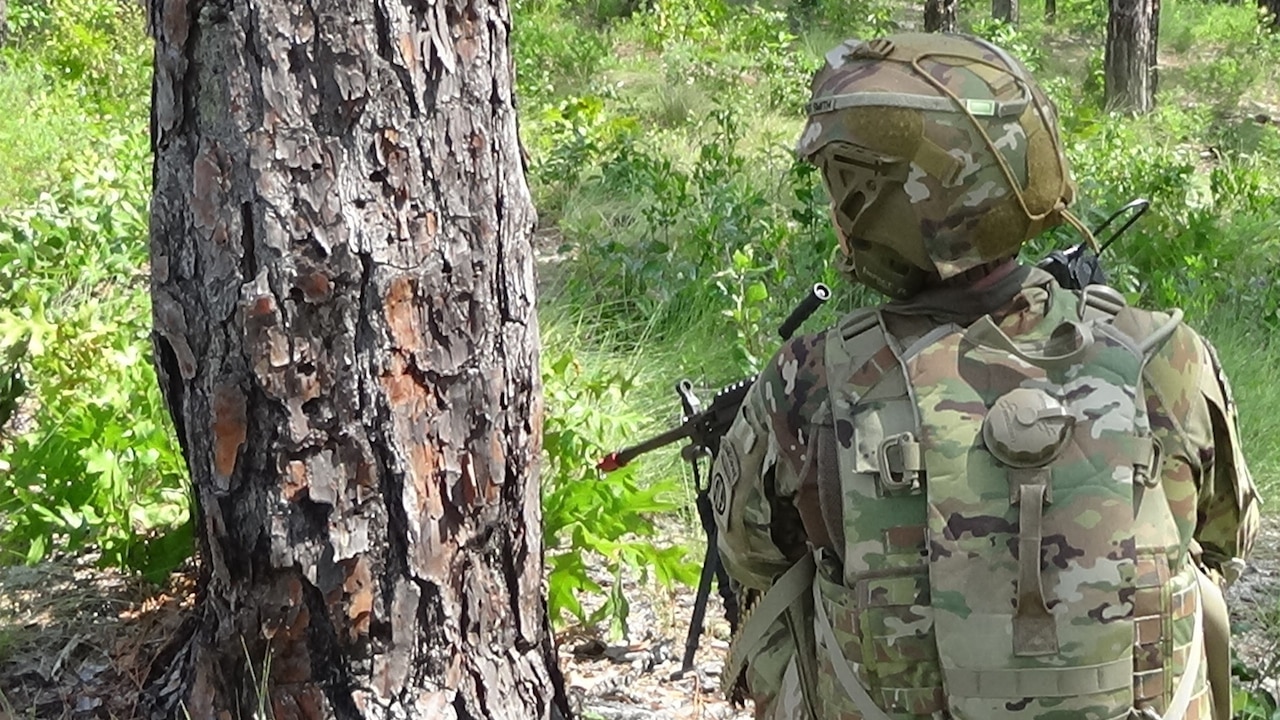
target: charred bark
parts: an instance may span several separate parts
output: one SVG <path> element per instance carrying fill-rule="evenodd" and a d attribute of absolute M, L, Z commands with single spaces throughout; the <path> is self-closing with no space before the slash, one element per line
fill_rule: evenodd
<path fill-rule="evenodd" d="M 176 639 L 145 695 L 154 717 L 248 718 L 261 703 L 277 718 L 546 718 L 568 713 L 543 596 L 540 497 L 536 469 L 542 431 L 531 238 L 535 217 L 525 180 L 513 106 L 509 11 L 504 0 L 250 0 L 243 2 L 151 0 L 151 27 L 156 39 L 152 120 L 154 160 L 151 247 L 155 358 L 195 487 L 201 589 L 188 637 Z"/>
<path fill-rule="evenodd" d="M 1156 77 L 1155 68 L 1158 44 L 1158 0 L 1111 0 L 1104 62 L 1105 76 L 1105 109 L 1140 114 L 1150 112 L 1155 105 Z"/>
<path fill-rule="evenodd" d="M 924 28 L 926 32 L 933 32 L 954 33 L 957 29 L 957 0 L 926 0 L 924 10 Z"/>

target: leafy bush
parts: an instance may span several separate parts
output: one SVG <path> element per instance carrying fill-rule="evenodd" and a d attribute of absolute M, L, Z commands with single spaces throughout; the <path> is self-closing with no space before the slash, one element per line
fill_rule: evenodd
<path fill-rule="evenodd" d="M 515 17 L 511 40 L 516 64 L 517 91 L 523 101 L 538 102 L 569 94 L 588 82 L 599 71 L 607 52 L 604 38 L 582 25 L 573 13 L 571 4 L 563 0 L 514 0 L 512 11 Z"/>
<path fill-rule="evenodd" d="M 150 324 L 145 266 L 146 198 L 141 172 L 120 172 L 120 167 L 144 167 L 146 154 L 140 138 L 117 138 L 108 145 L 113 158 L 82 158 L 74 164 L 72 182 L 57 195 L 43 194 L 35 204 L 0 214 L 0 348 L 24 348 L 20 364 L 30 392 L 19 404 L 17 430 L 0 448 L 0 461 L 6 470 L 0 477 L 0 545 L 28 561 L 40 560 L 57 543 L 62 550 L 78 551 L 87 546 L 100 548 L 104 563 L 140 570 L 158 578 L 187 556 L 183 536 L 170 534 L 187 520 L 184 467 L 177 453 L 146 348 Z"/>
<path fill-rule="evenodd" d="M 687 559 L 688 549 L 680 545 L 658 548 L 654 543 L 658 532 L 652 517 L 682 510 L 683 487 L 677 479 L 669 478 L 640 486 L 632 465 L 602 476 L 593 464 L 607 453 L 603 442 L 632 437 L 644 419 L 633 413 L 613 416 L 601 406 L 618 406 L 630 388 L 630 378 L 619 372 L 593 372 L 584 368 L 568 350 L 552 357 L 543 370 L 547 411 L 544 427 L 543 540 L 549 567 L 549 610 L 553 619 L 561 622 L 567 615 L 590 625 L 607 619 L 616 635 L 624 631 L 629 610 L 628 596 L 624 593 L 623 569 L 637 570 L 643 583 L 652 575 L 668 588 L 675 582 L 696 583 L 698 568 Z M 603 592 L 587 566 L 601 560 L 614 581 L 604 603 L 590 614 L 584 610 L 579 595 Z"/>
<path fill-rule="evenodd" d="M 144 109 L 149 86 L 149 45 L 143 30 L 143 4 L 113 0 L 11 0 L 8 9 L 13 48 L 5 52 L 7 64 L 38 68 L 60 87 L 73 90 L 91 112 L 110 115 L 136 114 Z"/>
<path fill-rule="evenodd" d="M 563 300 L 584 306 L 612 308 L 606 320 L 623 326 L 643 322 L 663 333 L 682 329 L 710 314 L 726 318 L 724 341 L 739 350 L 738 372 L 756 369 L 770 347 L 764 343 L 787 309 L 769 300 L 773 294 L 799 299 L 813 282 L 835 280 L 823 248 L 832 247 L 822 192 L 812 169 L 777 151 L 750 163 L 742 148 L 736 111 L 717 108 L 703 125 L 695 161 L 687 169 L 640 139 L 633 119 L 600 120 L 602 100 L 575 100 L 571 113 L 556 109 L 543 164 L 534 164 L 535 187 L 543 183 L 544 211 L 556 218 L 558 199 L 573 213 L 558 218 L 566 249 L 575 255 Z M 598 215 L 578 226 L 584 188 L 600 196 L 622 195 L 632 200 L 601 227 Z M 592 173 L 582 171 L 593 161 L 598 164 Z"/>
<path fill-rule="evenodd" d="M 112 1 L 16 0 L 9 5 L 12 44 L 0 56 L 0 97 L 24 109 L 0 120 L 0 290 L 0 377 L 24 379 L 10 404 L 9 421 L 0 438 L 0 561 L 37 561 L 50 552 L 78 552 L 95 547 L 103 563 L 138 570 L 157 580 L 190 553 L 185 474 L 149 359 L 149 313 L 146 253 L 149 154 L 146 130 L 148 56 L 140 5 Z"/>

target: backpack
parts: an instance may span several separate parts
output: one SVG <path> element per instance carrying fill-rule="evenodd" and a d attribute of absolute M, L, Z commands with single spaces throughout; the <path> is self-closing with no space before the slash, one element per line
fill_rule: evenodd
<path fill-rule="evenodd" d="M 981 720 L 1160 718 L 1209 718 L 1198 574 L 1187 553 L 1195 523 L 1172 513 L 1162 478 L 1162 447 L 1148 423 L 1144 378 L 1147 362 L 1176 330 L 1181 318 L 1127 308 L 1118 294 L 1099 286 L 1077 294 L 1051 287 L 1047 315 L 1033 327 L 1011 338 L 987 316 L 966 327 L 906 322 L 878 308 L 849 316 L 826 335 L 829 401 L 810 432 L 824 519 L 835 547 L 820 549 L 781 580 L 763 603 L 793 602 L 803 587 L 812 591 L 801 605 L 812 613 L 813 636 L 796 640 L 813 654 L 797 653 L 809 714 L 818 720 L 923 717 Z"/>

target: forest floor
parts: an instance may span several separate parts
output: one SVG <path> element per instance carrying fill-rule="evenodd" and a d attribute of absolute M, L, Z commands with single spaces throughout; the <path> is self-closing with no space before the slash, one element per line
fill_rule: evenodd
<path fill-rule="evenodd" d="M 193 607 L 194 572 L 175 574 L 169 586 L 159 591 L 112 570 L 99 569 L 81 557 L 37 565 L 0 567 L 0 720 L 142 720 L 137 707 L 138 695 L 157 655 Z M 604 629 L 575 627 L 558 634 L 557 641 L 568 694 L 575 711 L 584 720 L 747 720 L 750 709 L 735 708 L 721 698 L 719 674 L 730 633 L 718 595 L 712 594 L 706 627 L 693 670 L 674 680 L 672 676 L 680 667 L 695 591 L 682 585 L 667 592 L 629 580 L 626 589 L 632 604 L 626 637 L 610 642 Z M 607 574 L 599 579 L 603 586 L 610 581 Z"/>
<path fill-rule="evenodd" d="M 136 720 L 138 692 L 157 653 L 191 609 L 194 585 L 191 573 L 175 575 L 167 588 L 158 592 L 115 572 L 95 568 L 82 560 L 0 568 L 0 720 L 86 720 L 91 719 Z M 695 591 L 682 585 L 669 590 L 639 583 L 633 578 L 625 581 L 631 608 L 626 637 L 611 640 L 604 628 L 568 628 L 556 636 L 570 701 L 582 720 L 748 720 L 752 706 L 733 707 L 718 690 L 729 631 L 719 598 L 713 592 L 693 670 L 678 677 Z M 1251 564 L 1231 593 L 1238 659 L 1268 678 L 1259 682 L 1277 693 L 1277 594 L 1280 583 L 1280 522 L 1266 521 Z"/>

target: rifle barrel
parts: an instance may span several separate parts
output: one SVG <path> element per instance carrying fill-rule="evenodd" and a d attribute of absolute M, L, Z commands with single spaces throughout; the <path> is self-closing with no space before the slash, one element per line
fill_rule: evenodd
<path fill-rule="evenodd" d="M 815 283 L 812 287 L 809 294 L 798 304 L 780 326 L 778 332 L 783 341 L 789 340 L 797 328 L 824 302 L 831 296 L 831 290 L 823 283 Z"/>
<path fill-rule="evenodd" d="M 756 376 L 752 376 L 720 390 L 706 409 L 686 416 L 680 425 L 636 445 L 611 453 L 598 462 L 596 467 L 606 473 L 625 466 L 637 456 L 685 438 L 694 438 L 694 444 L 714 453 L 717 449 L 719 437 L 715 433 L 723 434 L 737 412 Z M 832 295 L 830 290 L 824 283 L 815 283 L 808 294 L 793 310 L 779 328 L 779 334 L 784 341 L 788 340 L 798 327 Z M 696 401 L 688 381 L 682 381 L 676 386 L 686 410 L 696 409 Z"/>
<path fill-rule="evenodd" d="M 609 472 L 625 466 L 633 459 L 642 454 L 672 443 L 689 436 L 694 431 L 695 423 L 695 418 L 686 418 L 680 425 L 656 436 L 633 446 L 611 453 L 597 463 L 597 468 L 605 472 Z"/>

